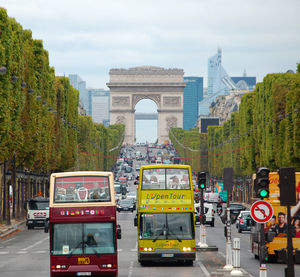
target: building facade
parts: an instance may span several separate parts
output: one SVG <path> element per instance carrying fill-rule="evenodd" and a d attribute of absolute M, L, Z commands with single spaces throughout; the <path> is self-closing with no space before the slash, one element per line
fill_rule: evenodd
<path fill-rule="evenodd" d="M 203 100 L 203 77 L 184 77 L 184 82 L 186 83 L 186 87 L 184 89 L 184 102 L 183 106 L 184 108 L 183 117 L 183 129 L 188 130 L 195 127 L 197 121 L 198 115 L 198 103 Z"/>
<path fill-rule="evenodd" d="M 199 115 L 209 115 L 210 111 L 209 108 L 212 103 L 215 102 L 217 97 L 225 95 L 228 95 L 232 92 L 248 91 L 253 91 L 256 85 L 256 77 L 247 77 L 245 72 L 244 76 L 238 77 L 230 77 L 225 70 L 222 65 L 222 53 L 221 49 L 218 49 L 217 54 L 208 59 L 208 84 L 207 93 L 202 101 L 200 102 L 198 107 L 199 111 L 198 110 Z"/>
<path fill-rule="evenodd" d="M 110 89 L 110 118 L 111 124 L 121 123 L 125 125 L 125 133 L 124 144 L 134 144 L 135 140 L 135 106 L 140 100 L 147 99 L 154 101 L 158 108 L 158 128 L 157 133 L 159 145 L 169 139 L 169 128 L 174 127 L 183 128 L 183 96 L 185 84 L 183 77 L 184 73 L 182 69 L 167 69 L 159 67 L 149 66 L 143 66 L 126 69 L 110 69 L 110 80 L 107 85 Z"/>
<path fill-rule="evenodd" d="M 75 74 L 69 74 L 69 80 L 70 84 L 76 89 L 79 90 L 79 97 L 84 109 L 85 110 L 87 115 L 91 115 L 89 110 L 88 107 L 88 93 L 86 87 L 86 81 L 82 80 L 82 79 L 79 75 Z"/>
<path fill-rule="evenodd" d="M 88 108 L 94 122 L 97 123 L 101 123 L 105 125 L 105 126 L 109 125 L 109 117 L 110 95 L 109 91 L 102 89 L 88 89 Z"/>

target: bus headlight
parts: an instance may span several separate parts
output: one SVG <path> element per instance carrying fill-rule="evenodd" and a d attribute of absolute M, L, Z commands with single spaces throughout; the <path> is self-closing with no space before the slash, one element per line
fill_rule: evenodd
<path fill-rule="evenodd" d="M 147 251 L 152 251 L 152 248 L 144 248 L 144 251 L 149 252 Z"/>
<path fill-rule="evenodd" d="M 183 250 L 184 252 L 191 251 L 191 247 L 183 247 Z"/>

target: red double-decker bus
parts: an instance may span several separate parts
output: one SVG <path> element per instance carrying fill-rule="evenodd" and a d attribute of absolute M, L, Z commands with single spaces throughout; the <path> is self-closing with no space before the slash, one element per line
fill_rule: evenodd
<path fill-rule="evenodd" d="M 121 238 L 121 230 L 116 220 L 116 207 L 114 189 L 113 174 L 110 172 L 94 172 L 74 172 L 56 173 L 52 174 L 50 179 L 49 224 L 50 246 L 50 276 L 118 276 L 117 246 L 117 238 Z"/>

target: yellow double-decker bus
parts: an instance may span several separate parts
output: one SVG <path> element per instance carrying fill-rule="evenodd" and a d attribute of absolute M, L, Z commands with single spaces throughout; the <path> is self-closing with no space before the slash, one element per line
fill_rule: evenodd
<path fill-rule="evenodd" d="M 149 261 L 182 261 L 191 266 L 196 256 L 195 239 L 194 198 L 191 169 L 189 165 L 169 165 L 161 164 L 159 165 L 149 165 L 141 167 L 138 191 L 137 225 L 138 229 L 138 260 L 143 266 Z"/>

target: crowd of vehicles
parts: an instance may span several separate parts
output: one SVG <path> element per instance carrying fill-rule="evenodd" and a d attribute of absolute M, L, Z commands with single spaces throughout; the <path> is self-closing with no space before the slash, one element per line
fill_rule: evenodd
<path fill-rule="evenodd" d="M 149 262 L 174 261 L 181 261 L 191 266 L 196 257 L 195 234 L 195 228 L 200 222 L 200 214 L 201 206 L 197 184 L 188 165 L 163 163 L 165 152 L 156 153 L 155 163 L 151 162 L 153 152 L 148 148 L 147 155 L 140 151 L 125 151 L 123 156 L 117 162 L 113 173 L 109 172 L 77 172 L 55 173 L 50 176 L 50 199 L 44 198 L 41 194 L 29 199 L 24 206 L 27 212 L 26 222 L 28 229 L 32 229 L 36 226 L 44 226 L 49 235 L 50 241 L 50 276 L 85 276 L 109 274 L 117 277 L 118 271 L 117 246 L 117 239 L 121 237 L 121 229 L 117 222 L 117 212 L 128 212 L 133 213 L 136 209 L 135 225 L 137 229 L 137 254 L 138 260 L 143 266 Z M 231 222 L 235 224 L 238 233 L 246 232 L 250 233 L 251 251 L 255 257 L 259 257 L 261 251 L 266 251 L 269 260 L 276 260 L 281 249 L 285 249 L 287 244 L 286 232 L 276 233 L 272 222 L 265 224 L 265 237 L 264 248 L 261 249 L 259 224 L 254 223 L 251 219 L 250 211 L 242 203 L 229 203 Z M 209 189 L 203 193 L 205 224 L 214 227 L 216 207 L 226 208 L 221 193 Z M 270 180 L 270 196 L 266 200 L 270 202 L 274 209 L 274 214 L 278 220 L 281 213 L 286 214 L 286 208 L 281 206 L 279 200 L 278 174 L 273 172 L 269 174 Z M 293 222 L 300 219 L 300 200 L 297 194 L 298 204 L 292 208 Z M 300 249 L 300 235 L 294 234 L 293 241 L 294 249 Z M 218 213 L 224 223 L 226 219 L 225 210 Z M 136 188 L 128 185 L 138 178 Z M 296 180 L 300 185 L 300 173 L 296 173 Z"/>

